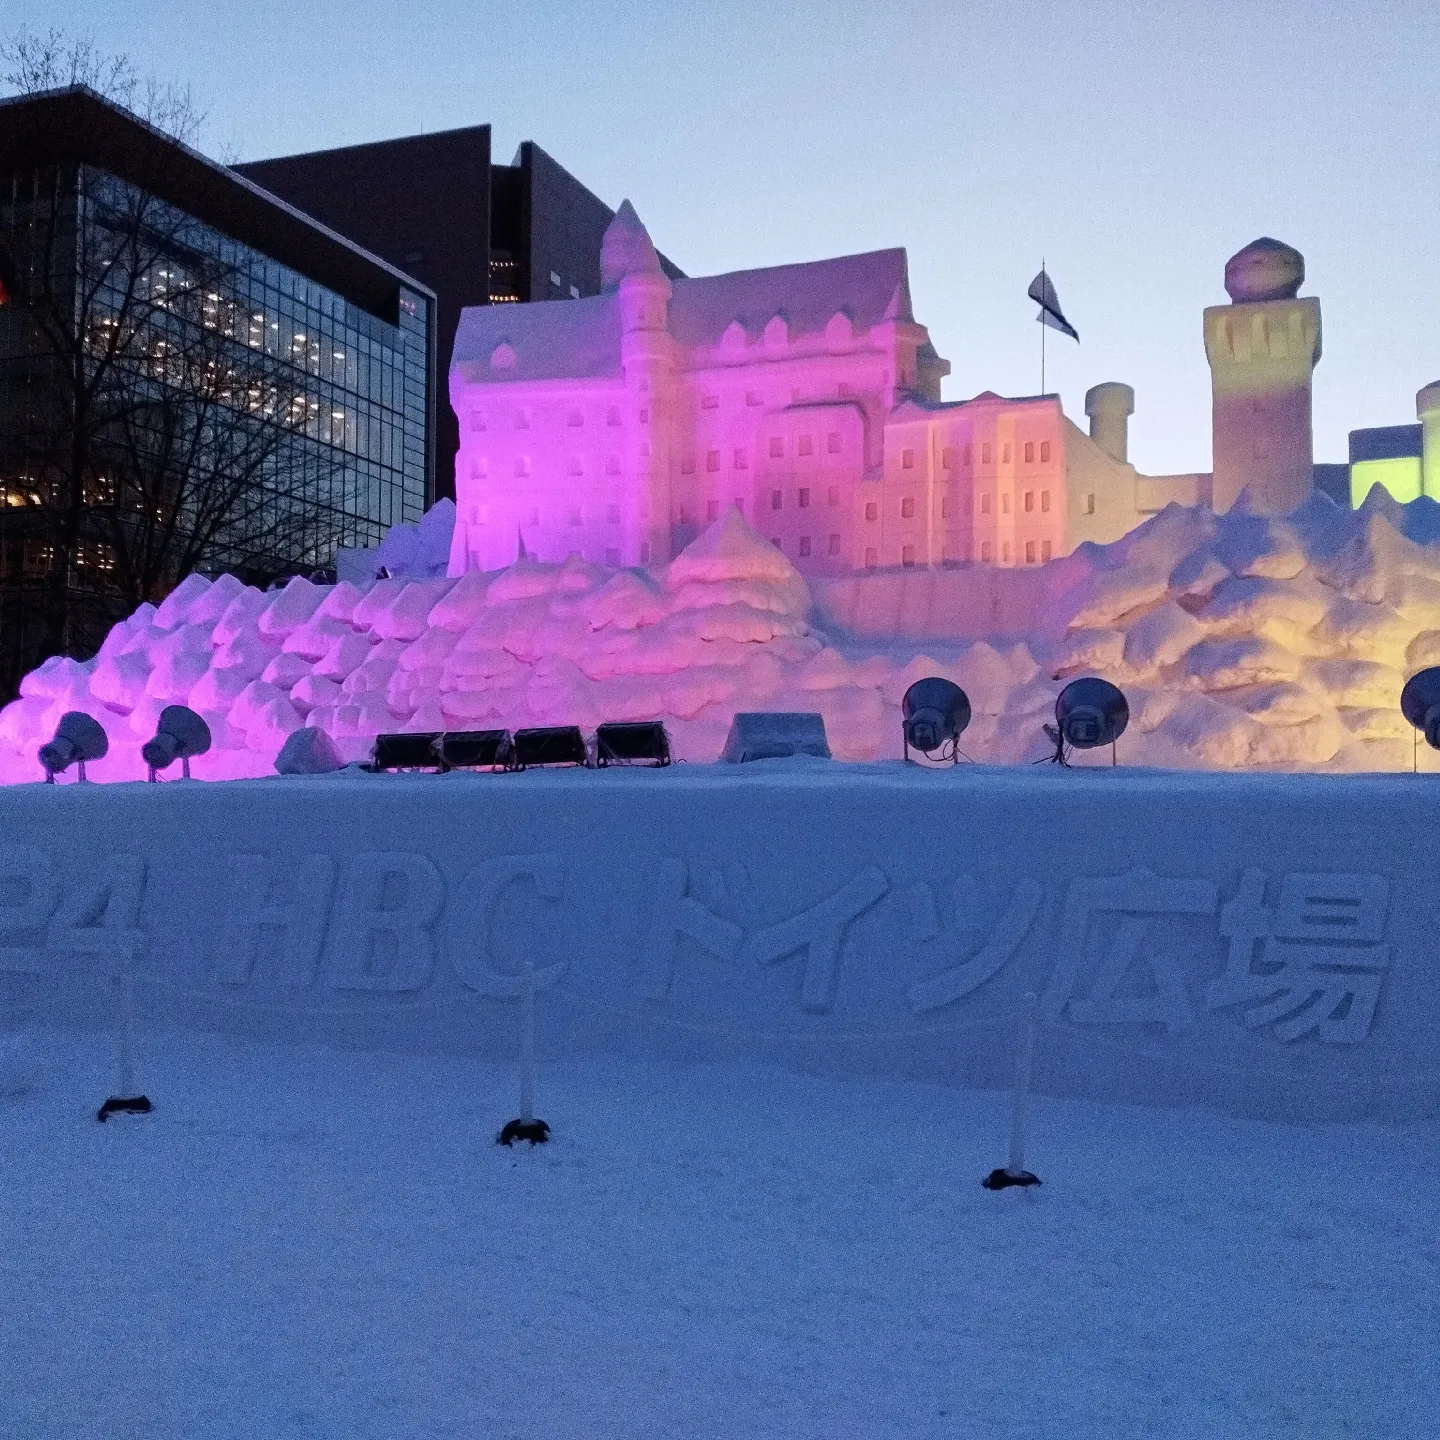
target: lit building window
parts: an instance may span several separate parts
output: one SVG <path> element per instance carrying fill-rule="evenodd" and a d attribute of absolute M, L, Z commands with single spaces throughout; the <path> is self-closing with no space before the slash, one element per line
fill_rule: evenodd
<path fill-rule="evenodd" d="M 810 492 L 809 488 L 801 487 L 798 492 L 798 506 L 801 508 L 808 508 L 810 501 Z"/>
<path fill-rule="evenodd" d="M 941 519 L 948 519 L 950 510 L 950 502 L 948 497 L 942 497 L 941 504 Z"/>
<path fill-rule="evenodd" d="M 607 523 L 614 524 L 619 523 L 621 517 L 619 504 L 611 503 L 606 506 L 606 517 Z"/>
<path fill-rule="evenodd" d="M 993 551 L 992 546 L 990 542 L 983 542 L 981 548 L 981 557 L 982 563 L 991 563 Z"/>
<path fill-rule="evenodd" d="M 1010 495 L 1006 493 L 1001 495 L 1002 514 L 1008 515 L 1010 512 Z"/>
<path fill-rule="evenodd" d="M 907 544 L 902 547 L 902 565 L 906 567 L 913 567 L 915 563 L 915 546 L 912 544 Z"/>
<path fill-rule="evenodd" d="M 1024 463 L 1029 464 L 1034 463 L 1034 455 L 1035 447 L 1033 442 L 1026 442 L 1024 448 Z"/>
<path fill-rule="evenodd" d="M 1008 565 L 1011 560 L 1011 547 L 1009 541 L 1003 543 L 1002 548 L 1002 563 Z"/>
<path fill-rule="evenodd" d="M 748 455 L 746 450 L 742 448 L 736 448 L 733 453 L 733 468 L 738 469 L 743 469 L 747 468 L 748 462 Z"/>
<path fill-rule="evenodd" d="M 526 477 L 529 473 L 529 462 L 527 457 L 520 457 L 516 459 L 515 468 L 515 475 L 518 477 Z"/>
<path fill-rule="evenodd" d="M 1034 508 L 1034 491 L 1027 491 L 1024 495 L 1024 511 L 1027 513 L 1032 513 Z"/>
<path fill-rule="evenodd" d="M 642 541 L 640 547 L 640 564 L 649 564 L 651 555 L 651 547 L 649 541 Z"/>
<path fill-rule="evenodd" d="M 582 523 L 582 514 L 579 507 L 572 507 L 569 511 L 567 516 L 568 524 L 572 526 L 580 526 Z"/>
<path fill-rule="evenodd" d="M 485 413 L 480 410 L 471 411 L 470 418 L 470 428 L 472 432 L 481 432 L 487 430 Z"/>
<path fill-rule="evenodd" d="M 953 468 L 954 453 L 953 447 L 943 447 L 942 454 L 942 468 L 947 469 Z"/>
<path fill-rule="evenodd" d="M 982 463 L 987 465 L 992 462 L 992 447 L 988 442 L 982 445 Z"/>
<path fill-rule="evenodd" d="M 777 549 L 783 549 L 780 537 L 772 537 L 771 540 L 772 545 Z"/>
<path fill-rule="evenodd" d="M 966 468 L 970 467 L 972 463 L 972 447 L 969 445 L 965 445 L 963 455 L 963 463 Z"/>
<path fill-rule="evenodd" d="M 716 450 L 707 451 L 706 464 L 707 472 L 717 472 L 720 468 L 720 452 Z"/>
<path fill-rule="evenodd" d="M 914 469 L 914 450 L 906 448 L 902 452 L 902 469 Z"/>
<path fill-rule="evenodd" d="M 875 522 L 878 518 L 878 503 L 874 502 L 867 502 L 865 506 L 865 518 L 867 522 Z"/>
<path fill-rule="evenodd" d="M 707 521 L 713 521 L 719 518 L 719 501 L 712 500 L 707 503 Z"/>
<path fill-rule="evenodd" d="M 763 405 L 763 400 L 760 394 L 755 391 L 746 391 L 746 405 L 752 407 L 757 407 Z"/>
<path fill-rule="evenodd" d="M 797 449 L 797 453 L 801 456 L 811 456 L 813 447 L 811 435 L 806 434 L 799 437 Z"/>
<path fill-rule="evenodd" d="M 784 444 L 782 436 L 771 436 L 769 442 L 769 454 L 771 458 L 782 458 L 784 454 Z"/>
<path fill-rule="evenodd" d="M 1048 513 L 1050 509 L 1050 492 L 1044 489 L 1041 493 L 1041 513 Z"/>
<path fill-rule="evenodd" d="M 567 416 L 567 426 L 574 428 L 578 428 L 583 426 L 583 415 L 581 411 L 577 410 L 571 410 Z"/>
<path fill-rule="evenodd" d="M 618 427 L 621 423 L 620 414 L 618 408 L 613 406 L 608 409 L 607 416 L 607 426 Z"/>
<path fill-rule="evenodd" d="M 799 545 L 798 554 L 802 557 L 808 557 L 811 553 L 811 544 L 809 536 L 802 536 L 799 541 Z"/>
<path fill-rule="evenodd" d="M 1027 564 L 1034 564 L 1036 556 L 1036 546 L 1034 541 L 1027 541 L 1025 544 L 1025 559 Z"/>
<path fill-rule="evenodd" d="M 836 506 L 839 502 L 839 486 L 829 486 L 827 493 L 827 503 L 831 506 Z"/>
<path fill-rule="evenodd" d="M 745 503 L 743 497 L 734 497 L 732 502 L 734 506 L 740 513 L 744 514 Z"/>
<path fill-rule="evenodd" d="M 915 513 L 915 502 L 913 497 L 904 497 L 901 502 L 901 517 L 906 519 L 913 518 Z"/>
<path fill-rule="evenodd" d="M 639 412 L 638 420 L 641 425 L 648 425 L 650 416 L 648 408 L 642 408 Z"/>
<path fill-rule="evenodd" d="M 991 513 L 991 497 L 989 493 L 986 493 L 981 496 L 981 511 L 982 515 L 987 515 Z"/>
<path fill-rule="evenodd" d="M 777 511 L 782 508 L 782 490 L 776 489 L 771 491 L 771 509 Z"/>
<path fill-rule="evenodd" d="M 695 472 L 696 464 L 694 454 L 688 454 L 682 457 L 681 470 L 682 474 L 690 475 Z"/>
<path fill-rule="evenodd" d="M 878 559 L 877 549 L 874 547 L 867 547 L 865 551 L 865 567 L 869 569 L 873 569 L 877 567 Z"/>
<path fill-rule="evenodd" d="M 827 434 L 827 453 L 836 454 L 841 452 L 841 435 L 837 432 L 831 432 Z"/>
<path fill-rule="evenodd" d="M 835 556 L 840 554 L 841 538 L 840 533 L 831 533 L 828 538 L 828 555 Z"/>
<path fill-rule="evenodd" d="M 1095 515 L 1095 495 L 1092 493 L 1087 495 L 1086 500 L 1086 515 Z"/>
<path fill-rule="evenodd" d="M 1011 460 L 1011 446 L 1007 441 L 1002 448 L 1002 455 L 1001 464 L 1009 464 Z"/>
<path fill-rule="evenodd" d="M 1046 540 L 1041 543 L 1041 556 L 1042 562 L 1048 562 L 1051 558 L 1052 550 L 1052 546 L 1050 541 Z"/>
<path fill-rule="evenodd" d="M 619 457 L 612 455 L 607 458 L 606 467 L 606 473 L 610 475 L 619 475 L 621 472 L 621 465 Z"/>
<path fill-rule="evenodd" d="M 719 397 L 715 395 L 707 395 L 703 396 L 701 401 L 702 409 L 710 410 L 718 408 L 719 404 Z"/>
<path fill-rule="evenodd" d="M 582 458 L 578 456 L 572 456 L 569 461 L 568 472 L 571 476 L 578 476 L 583 475 L 584 468 Z"/>
<path fill-rule="evenodd" d="M 515 419 L 515 429 L 528 429 L 530 426 L 530 414 L 528 410 L 522 409 L 516 412 Z"/>
<path fill-rule="evenodd" d="M 1049 441 L 1042 441 L 1040 447 L 1040 458 L 1042 463 L 1048 463 L 1051 457 L 1051 445 Z"/>

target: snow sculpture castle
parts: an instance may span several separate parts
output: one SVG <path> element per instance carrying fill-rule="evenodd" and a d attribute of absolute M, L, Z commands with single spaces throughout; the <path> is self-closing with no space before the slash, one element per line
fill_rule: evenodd
<path fill-rule="evenodd" d="M 912 313 L 905 252 L 900 249 L 673 282 L 662 271 L 649 235 L 627 201 L 606 233 L 602 253 L 603 294 L 593 298 L 466 310 L 457 333 L 449 388 L 461 431 L 451 575 L 510 564 L 519 552 L 558 562 L 574 551 L 602 566 L 663 564 L 733 504 L 805 574 L 830 576 L 879 567 L 975 562 L 1005 566 L 1044 563 L 1087 539 L 1112 541 L 1139 522 L 1134 471 L 1124 461 L 1126 407 L 1101 386 L 1098 444 L 1064 418 L 1056 395 L 1011 400 L 987 393 L 967 402 L 942 404 L 939 382 L 949 369 Z"/>

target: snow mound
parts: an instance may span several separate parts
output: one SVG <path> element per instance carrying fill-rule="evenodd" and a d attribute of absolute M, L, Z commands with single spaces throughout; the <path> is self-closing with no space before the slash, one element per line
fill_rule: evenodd
<path fill-rule="evenodd" d="M 437 506 L 418 526 L 396 527 L 380 550 L 395 563 L 327 586 L 300 579 L 264 594 L 231 577 L 190 577 L 157 607 L 145 605 L 113 628 L 93 660 L 51 659 L 23 679 L 20 698 L 0 712 L 0 780 L 38 779 L 35 752 L 67 709 L 85 710 L 108 728 L 112 754 L 89 769 L 100 780 L 143 777 L 139 750 L 165 703 L 188 703 L 211 724 L 215 747 L 192 768 L 208 778 L 270 774 L 288 738 L 304 727 L 328 738 L 340 763 L 366 758 L 379 732 L 659 719 L 669 726 L 676 755 L 696 761 L 717 759 L 736 710 L 821 711 L 837 759 L 866 760 L 899 754 L 899 701 L 913 680 L 941 674 L 966 688 L 974 713 L 963 747 L 978 760 L 1018 764 L 1046 753 L 1040 728 L 1066 678 L 1100 672 L 1126 688 L 1134 718 L 1120 749 L 1126 762 L 1191 768 L 1408 769 L 1411 737 L 1398 713 L 1399 687 L 1416 669 L 1440 662 L 1440 508 L 1428 500 L 1402 505 L 1376 493 L 1355 513 L 1317 497 L 1285 519 L 1172 506 L 1111 546 L 1086 545 L 1066 560 L 1028 570 L 951 569 L 879 572 L 810 583 L 732 508 L 665 567 L 606 570 L 574 555 L 559 565 L 525 557 L 501 571 L 446 577 L 441 560 L 454 514 Z M 909 624 L 903 616 L 924 616 L 923 640 L 877 626 Z"/>

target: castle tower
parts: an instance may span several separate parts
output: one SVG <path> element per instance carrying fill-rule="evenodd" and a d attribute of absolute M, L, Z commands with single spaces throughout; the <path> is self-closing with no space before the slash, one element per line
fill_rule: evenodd
<path fill-rule="evenodd" d="M 1420 390 L 1416 397 L 1417 418 L 1422 426 L 1422 494 L 1440 500 L 1440 381 L 1435 381 Z"/>
<path fill-rule="evenodd" d="M 625 442 L 621 504 L 621 552 L 624 565 L 667 562 L 670 557 L 671 513 L 669 446 L 675 361 L 673 344 L 668 327 L 672 284 L 663 271 L 651 239 L 628 200 L 624 200 L 605 233 L 601 251 L 602 291 L 617 294 L 621 331 L 621 359 L 627 398 L 622 414 Z"/>
<path fill-rule="evenodd" d="M 1085 395 L 1085 413 L 1090 419 L 1090 438 L 1113 458 L 1124 464 L 1128 459 L 1128 417 L 1134 413 L 1135 396 L 1133 388 L 1121 382 L 1105 382 L 1091 388 Z"/>
<path fill-rule="evenodd" d="M 1321 354 L 1320 302 L 1314 297 L 1296 298 L 1305 273 L 1301 252 L 1272 239 L 1261 237 L 1230 258 L 1225 267 L 1225 287 L 1233 303 L 1204 311 L 1205 350 L 1212 371 L 1213 505 L 1216 512 L 1227 511 L 1247 488 L 1251 507 L 1260 514 L 1286 515 L 1306 500 L 1313 490 L 1312 374 Z"/>

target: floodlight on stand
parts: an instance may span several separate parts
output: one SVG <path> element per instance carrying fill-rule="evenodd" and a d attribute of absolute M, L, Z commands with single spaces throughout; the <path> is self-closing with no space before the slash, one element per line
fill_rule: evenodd
<path fill-rule="evenodd" d="M 1418 735 L 1423 734 L 1428 746 L 1440 751 L 1440 667 L 1430 667 L 1415 674 L 1404 685 L 1400 700 L 1400 709 L 1416 731 L 1412 746 L 1412 767 L 1418 771 Z"/>
<path fill-rule="evenodd" d="M 514 735 L 515 768 L 522 770 L 531 767 L 551 765 L 565 765 L 586 766 L 587 756 L 583 734 L 578 726 L 557 726 L 553 727 L 535 727 L 516 731 Z"/>
<path fill-rule="evenodd" d="M 77 764 L 79 781 L 86 781 L 85 763 L 103 758 L 108 753 L 108 737 L 102 725 L 90 715 L 79 711 L 70 711 L 62 715 L 53 739 L 39 749 L 38 758 L 46 772 L 46 783 L 55 783 L 55 777 L 73 763 Z"/>
<path fill-rule="evenodd" d="M 1068 766 L 1067 749 L 1092 749 L 1108 744 L 1112 747 L 1112 765 L 1116 763 L 1115 742 L 1128 726 L 1129 714 L 1128 703 L 1118 687 L 1098 677 L 1084 677 L 1070 682 L 1060 693 L 1055 706 L 1055 726 L 1043 726 L 1045 734 L 1057 746 L 1052 761 Z"/>
<path fill-rule="evenodd" d="M 370 769 L 377 772 L 408 770 L 438 771 L 442 764 L 439 754 L 439 748 L 442 737 L 442 732 L 402 732 L 377 735 Z"/>
<path fill-rule="evenodd" d="M 439 756 L 443 770 L 469 769 L 509 770 L 514 760 L 513 742 L 510 731 L 502 730 L 444 732 L 439 741 Z"/>
<path fill-rule="evenodd" d="M 205 720 L 193 710 L 180 704 L 164 707 L 160 715 L 156 735 L 142 746 L 142 756 L 149 769 L 149 780 L 155 783 L 158 771 L 166 768 L 178 758 L 182 761 L 183 778 L 190 779 L 190 759 L 206 753 L 211 745 L 211 733 Z"/>
<path fill-rule="evenodd" d="M 672 763 L 668 733 L 663 723 L 652 721 L 636 722 L 613 722 L 602 724 L 596 730 L 596 765 L 601 766 L 652 763 L 658 766 L 666 766 Z"/>
<path fill-rule="evenodd" d="M 909 761 L 912 747 L 931 760 L 959 762 L 958 738 L 971 720 L 971 707 L 963 688 L 942 677 L 928 677 L 915 682 L 908 688 L 902 700 L 902 741 L 905 761 Z"/>

